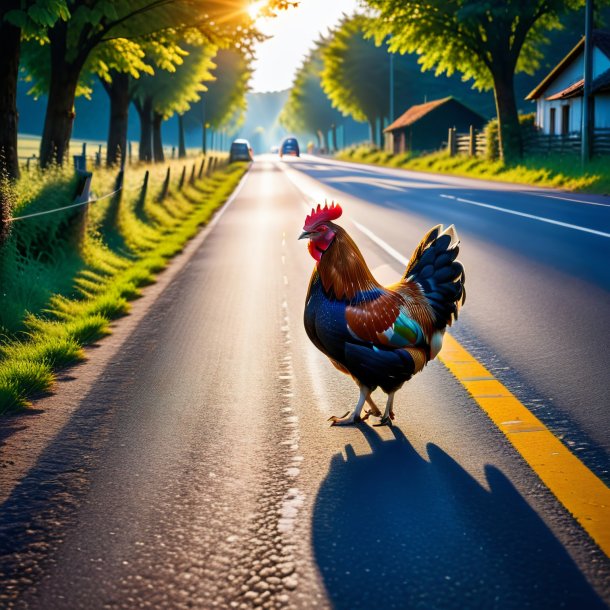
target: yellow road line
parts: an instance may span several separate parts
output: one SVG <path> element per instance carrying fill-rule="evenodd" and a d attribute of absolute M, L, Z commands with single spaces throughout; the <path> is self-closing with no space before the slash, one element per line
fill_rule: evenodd
<path fill-rule="evenodd" d="M 444 343 L 439 359 L 465 387 L 477 403 L 505 435 L 546 486 L 592 538 L 606 555 L 610 558 L 610 489 L 589 469 L 537 418 L 499 381 L 449 334 L 445 334 Z M 408 264 L 408 260 L 368 228 L 353 220 L 356 227 L 403 266 Z M 296 187 L 304 193 L 307 192 L 295 182 Z"/>
<path fill-rule="evenodd" d="M 441 361 L 469 392 L 472 397 L 502 432 L 548 488 L 593 539 L 604 553 L 610 557 L 610 489 L 590 470 L 537 418 L 499 381 L 450 335 L 446 334 L 442 351 L 438 357 Z"/>

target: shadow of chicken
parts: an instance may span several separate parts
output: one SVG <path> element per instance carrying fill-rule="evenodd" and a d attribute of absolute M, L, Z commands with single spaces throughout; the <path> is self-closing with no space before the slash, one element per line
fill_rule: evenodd
<path fill-rule="evenodd" d="M 306 299 L 304 322 L 307 334 L 316 347 L 325 354 L 336 368 L 352 377 L 360 389 L 359 399 L 354 409 L 341 417 L 331 416 L 332 425 L 349 425 L 372 416 L 380 417 L 379 425 L 389 425 L 394 418 L 393 404 L 395 392 L 440 352 L 445 330 L 457 318 L 459 307 L 465 302 L 464 269 L 456 258 L 459 252 L 457 235 L 453 225 L 444 230 L 439 224 L 425 235 L 415 250 L 401 279 L 395 284 L 384 287 L 375 280 L 356 244 L 344 229 L 333 222 L 343 214 L 341 207 L 334 203 L 323 208 L 319 205 L 306 218 L 301 239 L 308 239 L 308 249 L 315 262 Z M 380 387 L 388 396 L 383 415 L 371 397 L 371 392 Z M 361 416 L 365 402 L 370 408 Z"/>

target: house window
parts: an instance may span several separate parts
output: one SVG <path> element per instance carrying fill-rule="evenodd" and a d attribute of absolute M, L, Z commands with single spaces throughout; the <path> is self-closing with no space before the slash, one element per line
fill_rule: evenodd
<path fill-rule="evenodd" d="M 564 105 L 561 109 L 561 135 L 566 135 L 570 132 L 569 125 L 569 113 L 570 109 L 569 105 Z"/>
<path fill-rule="evenodd" d="M 555 135 L 556 131 L 555 129 L 556 117 L 556 111 L 555 107 L 550 109 L 550 114 L 549 131 L 550 135 Z"/>

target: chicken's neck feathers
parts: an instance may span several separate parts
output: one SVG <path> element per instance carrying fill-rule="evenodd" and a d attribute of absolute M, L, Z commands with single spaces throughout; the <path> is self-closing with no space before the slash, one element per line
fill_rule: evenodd
<path fill-rule="evenodd" d="M 356 244 L 344 229 L 336 225 L 336 235 L 332 243 L 319 262 L 316 270 L 320 278 L 325 291 L 333 294 L 335 298 L 342 300 L 352 300 L 358 295 L 367 291 L 383 289 L 373 276 Z"/>

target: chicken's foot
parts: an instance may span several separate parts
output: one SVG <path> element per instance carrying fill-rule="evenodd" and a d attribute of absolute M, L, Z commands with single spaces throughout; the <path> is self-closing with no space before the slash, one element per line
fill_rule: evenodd
<path fill-rule="evenodd" d="M 381 412 L 373 400 L 370 394 L 366 397 L 366 401 L 371 408 L 365 411 L 365 415 L 362 417 L 362 421 L 366 420 L 371 416 L 377 417 L 381 417 Z"/>
<path fill-rule="evenodd" d="M 366 386 L 360 386 L 360 396 L 357 405 L 351 413 L 348 411 L 344 416 L 340 417 L 334 416 L 330 417 L 328 421 L 331 421 L 331 426 L 338 425 L 351 425 L 362 420 L 360 414 L 365 402 L 371 391 Z"/>
<path fill-rule="evenodd" d="M 395 416 L 393 409 L 393 404 L 395 392 L 391 392 L 393 393 L 388 394 L 388 397 L 384 414 L 378 423 L 373 426 L 383 426 L 387 425 L 391 426 Z"/>

